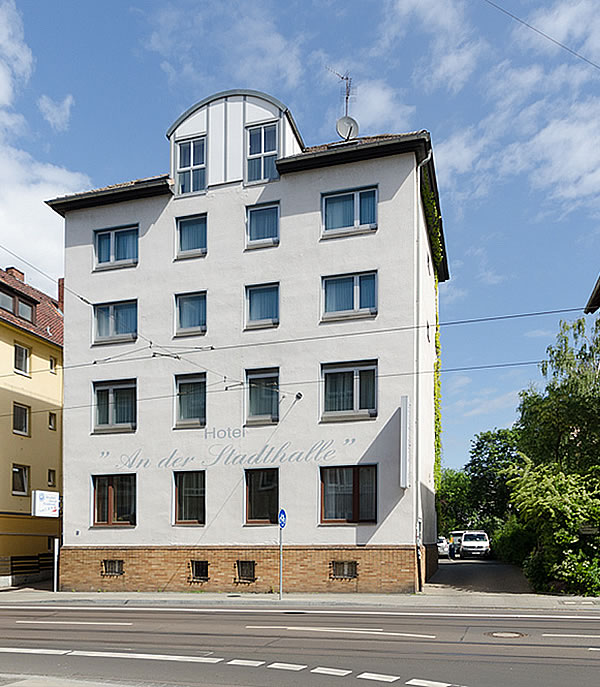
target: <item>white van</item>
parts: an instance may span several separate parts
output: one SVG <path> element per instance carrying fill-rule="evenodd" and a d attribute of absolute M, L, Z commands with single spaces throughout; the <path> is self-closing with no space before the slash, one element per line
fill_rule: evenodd
<path fill-rule="evenodd" d="M 490 543 L 487 533 L 483 531 L 465 531 L 462 536 L 462 539 L 459 551 L 461 558 L 466 558 L 470 556 L 485 557 L 489 555 L 490 551 Z"/>

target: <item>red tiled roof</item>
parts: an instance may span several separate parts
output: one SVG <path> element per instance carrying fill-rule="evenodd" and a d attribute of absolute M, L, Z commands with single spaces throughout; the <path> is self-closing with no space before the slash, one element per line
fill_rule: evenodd
<path fill-rule="evenodd" d="M 59 308 L 58 301 L 41 291 L 25 283 L 8 272 L 0 268 L 0 285 L 4 284 L 10 288 L 5 291 L 12 293 L 16 292 L 35 302 L 34 324 L 0 307 L 0 321 L 6 322 L 61 347 L 63 343 L 63 315 Z"/>

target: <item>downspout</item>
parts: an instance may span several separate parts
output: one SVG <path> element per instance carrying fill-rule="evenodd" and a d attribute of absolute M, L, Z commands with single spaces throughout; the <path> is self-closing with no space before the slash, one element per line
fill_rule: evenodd
<path fill-rule="evenodd" d="M 419 212 L 420 208 L 421 170 L 431 159 L 432 155 L 431 147 L 428 154 L 417 166 L 416 173 L 417 194 L 416 233 L 416 296 L 415 300 L 417 316 L 415 341 L 416 353 L 415 398 L 415 411 L 413 415 L 417 420 L 415 427 L 415 449 L 414 453 L 415 457 L 415 540 L 417 569 L 418 591 L 421 592 L 423 588 L 422 533 L 421 503 L 420 486 L 420 443 L 419 424 L 418 420 L 420 411 L 420 381 L 419 376 L 421 359 L 420 352 L 421 319 L 420 302 L 421 264 L 420 217 Z"/>

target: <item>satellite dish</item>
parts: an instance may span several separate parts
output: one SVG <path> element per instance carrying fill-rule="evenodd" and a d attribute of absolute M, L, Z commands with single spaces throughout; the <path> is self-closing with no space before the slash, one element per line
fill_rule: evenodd
<path fill-rule="evenodd" d="M 359 129 L 358 124 L 355 119 L 347 115 L 345 115 L 338 119 L 336 123 L 336 129 L 339 136 L 346 141 L 350 139 L 358 137 Z"/>

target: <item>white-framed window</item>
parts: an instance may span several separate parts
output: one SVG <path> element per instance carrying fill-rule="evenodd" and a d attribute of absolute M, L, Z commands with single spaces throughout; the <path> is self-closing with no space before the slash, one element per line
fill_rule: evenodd
<path fill-rule="evenodd" d="M 198 192 L 206 190 L 206 139 L 204 136 L 198 138 L 182 141 L 177 143 L 177 193 L 182 194 Z"/>
<path fill-rule="evenodd" d="M 350 363 L 335 363 L 322 365 L 323 392 L 323 405 L 322 420 L 362 419 L 377 416 L 377 361 L 360 361 Z"/>
<path fill-rule="evenodd" d="M 116 381 L 94 382 L 95 409 L 94 428 L 95 432 L 131 432 L 136 430 L 136 380 L 120 380 Z"/>
<path fill-rule="evenodd" d="M 30 407 L 15 402 L 13 405 L 13 432 L 20 435 L 26 436 L 30 436 L 30 415 L 31 411 Z"/>
<path fill-rule="evenodd" d="M 117 266 L 126 266 L 138 264 L 138 228 L 133 226 L 132 226 L 95 231 L 96 263 L 97 268 Z"/>
<path fill-rule="evenodd" d="M 176 427 L 184 428 L 189 427 L 201 427 L 206 425 L 206 374 L 195 374 L 193 375 L 179 375 L 175 377 L 176 389 Z"/>
<path fill-rule="evenodd" d="M 27 496 L 29 493 L 29 466 L 13 464 L 12 467 L 12 494 L 15 495 Z"/>
<path fill-rule="evenodd" d="M 279 368 L 265 368 L 267 369 L 246 370 L 247 392 L 247 424 L 270 424 L 278 422 L 279 418 Z"/>
<path fill-rule="evenodd" d="M 275 326 L 279 324 L 279 283 L 246 286 L 246 328 L 253 328 Z"/>
<path fill-rule="evenodd" d="M 48 418 L 48 428 L 51 430 L 56 431 L 57 427 L 57 413 L 53 411 L 49 411 Z"/>
<path fill-rule="evenodd" d="M 274 180 L 279 178 L 275 163 L 277 156 L 277 145 L 278 131 L 277 122 L 255 126 L 247 128 L 247 181 L 250 182 Z"/>
<path fill-rule="evenodd" d="M 177 218 L 177 257 L 191 257 L 205 255 L 207 251 L 207 214 Z"/>
<path fill-rule="evenodd" d="M 323 300 L 323 319 L 351 316 L 373 315 L 377 313 L 377 272 L 372 272 L 358 273 L 327 277 L 322 278 Z"/>
<path fill-rule="evenodd" d="M 279 243 L 279 204 L 271 204 L 249 207 L 247 209 L 247 247 L 273 245 Z"/>
<path fill-rule="evenodd" d="M 322 195 L 322 213 L 323 235 L 327 236 L 337 233 L 344 233 L 356 231 L 367 231 L 377 229 L 377 190 L 375 187 Z"/>
<path fill-rule="evenodd" d="M 175 295 L 176 307 L 176 336 L 199 334 L 206 332 L 206 291 L 192 293 L 180 294 Z"/>
<path fill-rule="evenodd" d="M 57 370 L 57 366 L 58 362 L 56 357 L 50 355 L 49 360 L 49 369 L 51 373 L 56 374 Z"/>
<path fill-rule="evenodd" d="M 137 339 L 137 300 L 108 303 L 94 306 L 95 332 L 94 343 L 129 341 Z"/>
<path fill-rule="evenodd" d="M 15 343 L 14 348 L 14 367 L 15 371 L 28 375 L 30 372 L 30 349 L 24 346 Z"/>

